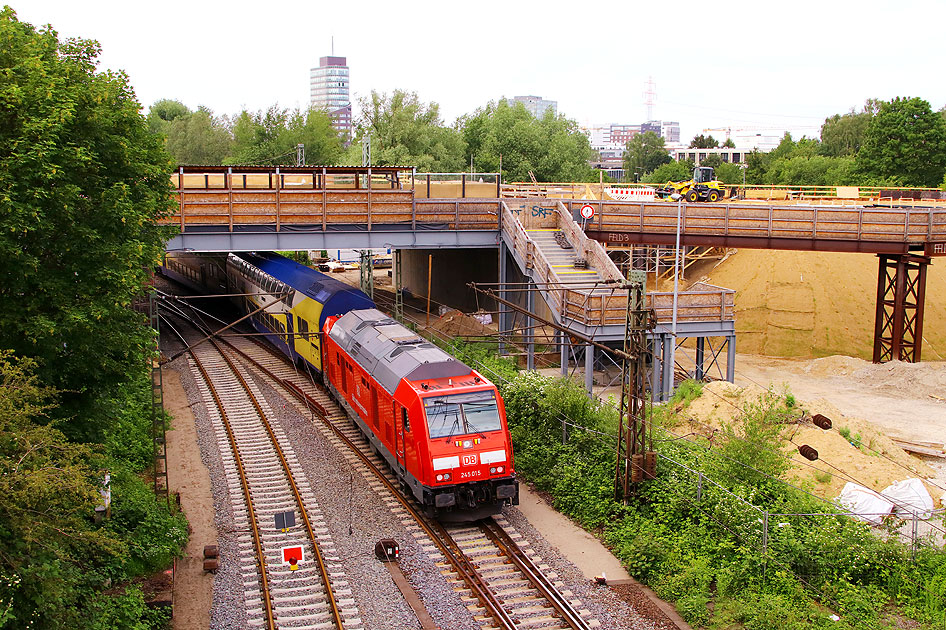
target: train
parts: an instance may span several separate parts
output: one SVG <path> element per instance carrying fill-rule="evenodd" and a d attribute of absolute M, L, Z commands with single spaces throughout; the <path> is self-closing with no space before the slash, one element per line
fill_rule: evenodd
<path fill-rule="evenodd" d="M 432 517 L 445 521 L 470 521 L 496 514 L 506 505 L 518 505 L 519 490 L 503 399 L 494 384 L 475 370 L 385 314 L 361 290 L 275 253 L 229 253 L 225 259 L 187 254 L 167 254 L 161 268 L 163 274 L 196 290 L 228 294 L 242 312 L 251 314 L 251 325 L 292 361 L 321 381 L 405 487 Z"/>

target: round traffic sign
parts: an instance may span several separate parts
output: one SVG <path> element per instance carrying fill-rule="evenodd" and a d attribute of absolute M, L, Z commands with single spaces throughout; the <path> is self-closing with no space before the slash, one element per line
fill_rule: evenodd
<path fill-rule="evenodd" d="M 581 217 L 585 219 L 589 219 L 593 218 L 595 214 L 595 210 L 593 206 L 589 204 L 584 204 L 580 209 L 580 213 Z"/>

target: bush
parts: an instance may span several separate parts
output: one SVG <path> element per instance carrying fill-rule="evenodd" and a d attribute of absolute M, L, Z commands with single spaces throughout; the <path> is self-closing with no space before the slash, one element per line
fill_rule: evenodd
<path fill-rule="evenodd" d="M 601 528 L 601 536 L 632 575 L 652 585 L 659 595 L 675 602 L 682 616 L 695 625 L 767 630 L 876 628 L 882 606 L 895 601 L 899 612 L 929 623 L 946 623 L 946 555 L 938 549 L 921 549 L 913 563 L 908 546 L 878 536 L 865 524 L 842 516 L 780 517 L 771 523 L 766 555 L 762 555 L 761 510 L 779 514 L 814 514 L 835 509 L 779 481 L 789 462 L 779 451 L 784 423 L 799 413 L 798 405 L 787 394 L 770 393 L 748 405 L 711 448 L 673 437 L 657 442 L 659 453 L 705 475 L 700 502 L 696 500 L 696 474 L 666 460 L 659 463 L 657 479 L 641 484 L 626 505 L 613 499 L 617 413 L 611 406 L 588 398 L 581 385 L 524 371 L 504 385 L 507 415 L 515 451 L 517 472 L 551 495 L 557 507 L 587 528 Z M 673 423 L 673 416 L 700 394 L 700 383 L 684 383 L 671 404 L 654 408 L 651 421 Z M 760 509 L 756 511 L 708 480 L 712 479 Z M 832 610 L 843 616 L 839 623 L 827 619 Z M 764 473 L 753 473 L 743 463 Z"/>

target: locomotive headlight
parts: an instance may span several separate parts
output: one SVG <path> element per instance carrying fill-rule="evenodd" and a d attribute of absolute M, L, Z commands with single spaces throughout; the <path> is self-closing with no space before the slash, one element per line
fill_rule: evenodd
<path fill-rule="evenodd" d="M 498 473 L 503 473 L 504 471 L 504 467 L 502 466 L 500 466 L 496 469 Z"/>
<path fill-rule="evenodd" d="M 495 467 L 490 467 L 490 469 L 489 469 L 491 474 L 495 474 L 497 472 L 497 468 Z"/>
<path fill-rule="evenodd" d="M 449 473 L 445 473 L 443 476 L 443 480 L 445 481 L 449 481 L 451 478 L 451 474 Z"/>
<path fill-rule="evenodd" d="M 444 475 L 442 474 L 437 474 L 436 477 L 436 481 L 441 482 L 439 481 L 443 481 Z"/>

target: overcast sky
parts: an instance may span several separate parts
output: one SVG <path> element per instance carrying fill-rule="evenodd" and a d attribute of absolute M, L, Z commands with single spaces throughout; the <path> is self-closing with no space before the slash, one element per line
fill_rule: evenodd
<path fill-rule="evenodd" d="M 656 93 L 654 119 L 680 121 L 683 140 L 709 128 L 732 126 L 776 127 L 815 137 L 825 116 L 860 108 L 869 97 L 920 96 L 938 110 L 946 104 L 946 82 L 942 81 L 943 44 L 938 31 L 946 14 L 943 0 L 743 2 L 586 2 L 434 2 L 312 1 L 306 2 L 182 1 L 8 0 L 20 19 L 36 26 L 52 24 L 62 38 L 77 36 L 98 40 L 103 48 L 99 67 L 126 70 L 144 108 L 160 98 L 174 98 L 193 108 L 203 104 L 219 114 L 266 108 L 275 103 L 288 107 L 308 106 L 310 68 L 331 51 L 348 58 L 353 98 L 398 89 L 417 92 L 421 100 L 438 102 L 446 123 L 499 97 L 532 94 L 559 101 L 559 112 L 582 123 L 638 123 L 646 120 L 645 83 L 652 76 Z"/>

